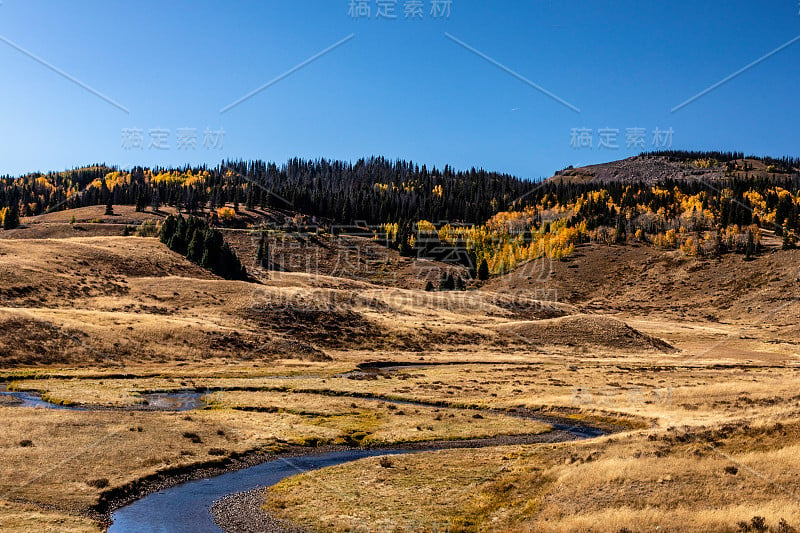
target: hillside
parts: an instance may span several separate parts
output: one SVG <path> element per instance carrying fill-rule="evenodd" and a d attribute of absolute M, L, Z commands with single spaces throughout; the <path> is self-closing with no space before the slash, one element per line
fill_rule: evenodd
<path fill-rule="evenodd" d="M 640 182 L 651 184 L 662 183 L 666 180 L 698 180 L 714 182 L 726 179 L 741 178 L 771 179 L 800 176 L 800 165 L 795 161 L 785 164 L 780 161 L 769 158 L 746 157 L 742 154 L 691 153 L 669 152 L 663 153 L 643 154 L 622 160 L 558 171 L 549 180 L 558 183 L 593 183 L 614 182 L 629 183 Z"/>
<path fill-rule="evenodd" d="M 481 288 L 492 291 L 527 291 L 569 303 L 585 310 L 645 315 L 657 315 L 704 320 L 735 320 L 743 323 L 752 322 L 769 309 L 794 300 L 800 295 L 800 250 L 781 250 L 775 247 L 755 259 L 747 260 L 739 255 L 727 255 L 716 258 L 687 257 L 678 251 L 664 250 L 645 245 L 608 245 L 588 244 L 577 247 L 574 254 L 560 261 L 538 260 L 525 265 L 511 273 L 493 279 Z"/>
<path fill-rule="evenodd" d="M 753 260 L 734 253 L 705 259 L 644 244 L 583 244 L 562 260 L 542 258 L 525 263 L 511 272 L 475 285 L 480 290 L 424 292 L 425 275 L 438 279 L 442 271 L 458 272 L 459 267 L 406 257 L 362 237 L 272 231 L 274 262 L 287 267 L 268 271 L 254 267 L 257 236 L 248 230 L 225 230 L 226 236 L 255 277 L 253 283 L 225 281 L 172 252 L 154 238 L 97 236 L 93 237 L 22 238 L 26 233 L 35 235 L 39 224 L 69 232 L 69 224 L 49 220 L 30 219 L 14 238 L 0 241 L 0 281 L 5 341 L 0 349 L 7 364 L 101 362 L 115 364 L 132 361 L 215 358 L 266 360 L 285 357 L 324 358 L 340 350 L 400 348 L 419 352 L 442 346 L 563 346 L 570 350 L 602 345 L 610 349 L 672 349 L 650 336 L 685 319 L 714 328 L 724 324 L 750 326 L 756 336 L 770 334 L 771 342 L 791 345 L 797 329 L 790 318 L 800 311 L 797 268 L 800 250 L 780 250 L 779 241 L 765 241 L 765 251 Z M 583 318 L 586 313 L 600 317 L 610 314 L 645 332 L 638 332 L 619 322 Z M 76 210 L 76 218 L 93 215 Z"/>
<path fill-rule="evenodd" d="M 787 235 L 796 230 L 800 212 L 794 194 L 778 186 L 742 178 L 722 195 L 704 186 L 684 185 L 669 189 L 643 183 L 623 188 L 605 185 L 605 175 L 627 180 L 635 170 L 660 183 L 665 172 L 683 168 L 696 176 L 743 167 L 748 173 L 787 164 L 776 160 L 737 159 L 736 154 L 705 154 L 708 168 L 679 159 L 687 154 L 648 154 L 596 167 L 593 179 L 568 184 L 550 182 L 526 199 L 527 207 L 497 213 L 482 225 L 416 223 L 353 227 L 286 209 L 241 206 L 199 207 L 196 214 L 218 228 L 249 272 L 250 282 L 223 281 L 150 237 L 182 205 L 153 207 L 94 205 L 22 217 L 20 227 L 0 232 L 0 274 L 6 332 L 25 326 L 38 333 L 26 340 L 11 334 L 4 353 L 8 363 L 55 362 L 197 359 L 202 357 L 271 359 L 284 357 L 325 358 L 335 351 L 355 349 L 384 350 L 391 346 L 416 351 L 445 346 L 524 344 L 579 349 L 600 345 L 610 349 L 672 349 L 642 316 L 672 322 L 689 318 L 704 323 L 746 323 L 787 301 L 775 317 L 793 312 L 796 275 L 791 268 L 800 252 L 786 248 Z M 585 314 L 617 316 L 643 330 L 638 332 L 622 322 L 586 319 Z M 448 250 L 464 252 L 457 261 L 440 262 L 435 258 Z M 488 281 L 475 280 L 480 261 L 487 263 Z M 769 226 L 783 219 L 784 236 L 755 225 Z M 269 256 L 258 265 L 258 249 L 266 245 Z M 101 183 L 122 179 L 113 170 Z M 779 337 L 788 339 L 794 330 L 784 328 Z M 445 288 L 447 277 L 459 282 Z"/>
<path fill-rule="evenodd" d="M 791 238 L 800 223 L 800 195 L 790 180 L 738 179 L 718 193 L 703 184 L 676 180 L 668 184 L 548 183 L 504 212 L 496 202 L 487 221 L 469 224 L 409 220 L 357 226 L 277 207 L 206 203 L 189 216 L 181 202 L 159 206 L 89 205 L 22 217 L 20 226 L 0 232 L 0 410 L 10 426 L 0 440 L 1 490 L 14 495 L 0 504 L 0 529 L 23 532 L 47 523 L 52 530 L 103 531 L 112 509 L 164 487 L 273 459 L 330 450 L 439 444 L 457 449 L 403 455 L 319 470 L 248 495 L 223 516 L 287 519 L 315 531 L 348 530 L 356 518 L 373 529 L 390 522 L 406 529 L 475 525 L 497 531 L 594 529 L 616 533 L 640 524 L 678 531 L 684 523 L 700 523 L 702 530 L 733 531 L 738 523 L 800 524 L 800 509 L 742 468 L 743 463 L 797 485 L 783 473 L 796 471 L 798 327 L 800 308 L 800 252 Z M 223 279 L 158 234 L 167 227 L 184 242 L 221 236 L 248 271 L 240 282 Z M 747 501 L 732 505 L 705 493 L 722 482 Z M 645 516 L 627 504 L 643 492 L 650 494 Z M 19 398 L 32 398 L 53 409 L 27 409 Z M 574 504 L 577 500 L 593 510 L 592 526 Z M 573 442 L 575 426 L 595 431 Z M 170 401 L 187 402 L 192 411 L 178 411 Z M 52 457 L 75 457 L 52 469 Z M 195 233 L 177 231 L 177 220 Z"/>
<path fill-rule="evenodd" d="M 242 259 L 253 279 L 249 282 L 224 281 L 168 249 L 155 238 L 120 236 L 125 227 L 134 228 L 164 215 L 120 209 L 118 216 L 99 216 L 94 206 L 63 213 L 27 218 L 22 228 L 3 232 L 0 241 L 0 297 L 3 329 L 6 333 L 0 352 L 6 364 L 100 363 L 118 365 L 134 362 L 218 358 L 266 360 L 289 357 L 324 359 L 331 350 L 400 348 L 417 352 L 441 346 L 502 346 L 517 342 L 559 345 L 560 341 L 552 335 L 540 339 L 508 337 L 503 331 L 504 322 L 550 319 L 574 313 L 572 306 L 543 302 L 534 295 L 509 297 L 501 292 L 473 291 L 424 292 L 427 281 L 437 282 L 445 274 L 469 277 L 464 267 L 404 256 L 367 238 L 310 231 L 269 229 L 271 269 L 256 267 L 254 254 L 262 232 L 245 229 L 223 229 L 225 237 Z M 595 327 L 609 332 L 585 340 L 584 345 L 602 345 L 615 349 L 631 348 L 609 322 Z M 258 214 L 244 212 L 242 216 L 262 221 Z M 76 232 L 95 236 L 73 237 Z"/>

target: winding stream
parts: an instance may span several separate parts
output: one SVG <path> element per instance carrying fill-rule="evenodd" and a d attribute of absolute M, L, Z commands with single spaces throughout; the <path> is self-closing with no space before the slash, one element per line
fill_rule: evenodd
<path fill-rule="evenodd" d="M 25 408 L 35 408 L 80 411 L 134 410 L 149 411 L 185 411 L 204 408 L 206 404 L 202 399 L 204 393 L 192 391 L 179 391 L 142 393 L 143 403 L 124 407 L 118 407 L 79 405 L 60 405 L 44 400 L 40 393 L 24 391 L 8 391 L 6 383 L 0 383 L 0 396 L 10 400 L 6 403 L 0 404 L 1 406 Z"/>
<path fill-rule="evenodd" d="M 340 464 L 364 458 L 382 455 L 404 453 L 400 450 L 374 449 L 370 450 L 352 450 L 274 460 L 251 467 L 209 478 L 189 482 L 151 494 L 112 513 L 113 523 L 108 529 L 109 533 L 138 533 L 147 532 L 170 533 L 194 533 L 213 532 L 218 533 L 222 531 L 214 522 L 210 510 L 214 502 L 230 494 L 248 491 L 273 485 L 285 478 L 307 471 Z"/>
<path fill-rule="evenodd" d="M 3 383 L 0 386 L 0 396 L 8 399 L 8 403 L 4 402 L 2 406 L 28 408 L 64 409 L 76 409 L 71 407 L 54 404 L 43 400 L 39 394 L 30 392 L 7 391 L 7 384 Z"/>
<path fill-rule="evenodd" d="M 271 486 L 288 477 L 308 471 L 375 456 L 430 451 L 453 447 L 475 448 L 515 443 L 550 442 L 587 439 L 603 435 L 608 432 L 583 422 L 574 422 L 561 418 L 547 416 L 524 410 L 479 409 L 483 411 L 539 421 L 551 425 L 554 431 L 537 436 L 519 435 L 502 442 L 492 439 L 476 439 L 465 441 L 418 443 L 414 446 L 367 449 L 357 448 L 326 453 L 311 453 L 307 455 L 276 459 L 239 470 L 184 483 L 152 493 L 111 513 L 112 524 L 107 531 L 113 533 L 138 533 L 142 532 L 183 533 L 222 532 L 212 517 L 211 508 L 214 503 L 228 496 Z M 202 398 L 204 393 L 188 390 L 142 393 L 143 403 L 125 408 L 115 408 L 99 406 L 65 406 L 47 402 L 36 392 L 8 391 L 6 383 L 0 383 L 0 396 L 9 400 L 2 405 L 24 408 L 63 409 L 80 411 L 93 410 L 129 410 L 184 411 L 203 408 L 207 405 Z M 457 408 L 426 402 L 419 402 L 358 395 L 358 399 L 425 407 L 438 407 Z M 392 371 L 405 365 L 386 366 L 378 371 Z M 375 372 L 372 367 L 355 371 Z"/>
<path fill-rule="evenodd" d="M 113 522 L 108 531 L 112 533 L 137 533 L 146 531 L 164 533 L 222 533 L 222 529 L 214 522 L 211 511 L 213 504 L 225 497 L 271 486 L 286 478 L 308 471 L 375 456 L 439 450 L 448 447 L 446 442 L 439 441 L 428 446 L 420 442 L 416 448 L 355 449 L 287 458 L 280 458 L 236 471 L 185 483 L 150 494 L 113 512 L 111 516 Z M 581 422 L 571 423 L 562 419 L 530 414 L 508 412 L 507 415 L 533 419 L 548 423 L 553 427 L 553 431 L 540 435 L 540 442 L 552 442 L 593 438 L 608 432 Z M 474 448 L 502 444 L 489 439 L 476 439 L 469 441 L 452 441 L 453 446 Z M 429 406 L 422 402 L 407 402 L 402 404 Z M 517 443 L 527 443 L 521 440 Z"/>

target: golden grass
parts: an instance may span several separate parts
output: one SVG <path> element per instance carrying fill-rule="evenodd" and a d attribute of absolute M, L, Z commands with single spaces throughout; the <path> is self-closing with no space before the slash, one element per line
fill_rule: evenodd
<path fill-rule="evenodd" d="M 1 323 L 21 317 L 86 352 L 73 362 L 0 370 L 19 389 L 32 389 L 59 403 L 123 407 L 138 404 L 144 391 L 210 388 L 213 408 L 192 413 L 55 411 L 0 407 L 5 430 L 0 436 L 0 524 L 1 530 L 96 530 L 82 515 L 103 490 L 90 482 L 106 479 L 113 488 L 166 468 L 208 462 L 212 447 L 229 453 L 261 448 L 275 451 L 289 444 L 350 443 L 371 444 L 540 432 L 543 424 L 483 412 L 481 418 L 455 407 L 506 409 L 523 406 L 582 420 L 628 421 L 635 431 L 587 442 L 436 452 L 392 457 L 390 468 L 370 459 L 285 480 L 267 497 L 270 510 L 319 530 L 436 527 L 446 522 L 451 530 L 536 531 L 641 531 L 737 531 L 737 522 L 762 515 L 774 529 L 782 518 L 799 528 L 798 488 L 798 417 L 796 315 L 790 308 L 776 314 L 784 325 L 757 324 L 744 330 L 735 324 L 680 321 L 674 316 L 618 316 L 633 327 L 677 345 L 681 352 L 670 354 L 544 343 L 538 335 L 509 337 L 501 325 L 532 318 L 514 316 L 506 300 L 489 290 L 434 294 L 304 273 L 281 273 L 259 285 L 218 280 L 151 239 L 87 237 L 63 239 L 0 240 Z M 291 348 L 273 352 L 266 348 L 276 332 L 249 316 L 260 304 L 267 310 L 292 302 L 313 303 L 323 309 L 327 301 L 341 303 L 375 325 L 385 345 L 377 351 L 362 345 L 327 351 L 333 361 L 300 360 Z M 409 368 L 356 380 L 340 375 L 364 361 L 464 362 L 458 365 Z M 443 407 L 394 406 L 358 395 L 437 403 Z M 335 331 L 315 331 L 320 343 L 338 335 Z M 572 305 L 553 305 L 553 312 L 575 314 Z M 15 348 L 3 345 L 13 331 L 0 331 L 0 350 Z"/>
<path fill-rule="evenodd" d="M 775 532 L 781 520 L 794 527 L 800 526 L 800 483 L 795 474 L 800 466 L 800 418 L 779 428 L 737 428 L 730 433 L 695 434 L 642 432 L 573 444 L 501 447 L 484 450 L 456 450 L 392 457 L 392 468 L 382 468 L 378 460 L 370 459 L 305 474 L 285 481 L 267 491 L 266 508 L 281 517 L 293 520 L 317 531 L 347 531 L 351 524 L 388 525 L 390 531 L 402 531 L 419 524 L 447 524 L 451 531 L 650 531 L 738 531 L 738 523 L 762 516 Z M 762 450 L 753 444 L 768 441 Z"/>
<path fill-rule="evenodd" d="M 211 388 L 213 409 L 188 413 L 59 412 L 5 407 L 3 415 L 9 429 L 0 440 L 0 460 L 8 474 L 0 490 L 14 490 L 14 496 L 75 512 L 94 503 L 100 491 L 86 482 L 105 477 L 114 487 L 167 467 L 209 461 L 208 449 L 216 447 L 231 452 L 261 447 L 278 448 L 284 443 L 309 444 L 347 442 L 377 443 L 537 432 L 544 428 L 532 422 L 484 413 L 482 420 L 453 408 L 402 406 L 345 395 L 365 394 L 466 406 L 505 408 L 521 405 L 550 409 L 568 416 L 597 418 L 627 414 L 654 421 L 653 429 L 597 442 L 447 452 L 391 458 L 395 468 L 383 468 L 368 461 L 304 476 L 295 490 L 282 492 L 286 516 L 305 522 L 321 504 L 347 519 L 313 523 L 319 528 L 346 528 L 352 518 L 367 524 L 398 523 L 413 503 L 424 511 L 409 515 L 436 523 L 447 521 L 453 528 L 511 530 L 523 527 L 561 531 L 583 528 L 593 516 L 608 532 L 641 524 L 669 526 L 671 512 L 711 530 L 731 530 L 737 521 L 763 515 L 772 525 L 782 518 L 797 526 L 794 506 L 767 506 L 769 500 L 782 501 L 784 494 L 740 465 L 737 476 L 725 474 L 729 459 L 698 443 L 675 441 L 673 428 L 759 427 L 757 421 L 791 421 L 798 409 L 793 367 L 753 366 L 747 370 L 694 361 L 682 367 L 674 359 L 652 362 L 652 356 L 563 356 L 559 363 L 546 356 L 529 364 L 471 364 L 409 368 L 377 375 L 374 379 L 351 379 L 335 375 L 354 366 L 348 359 L 326 363 L 283 360 L 271 366 L 211 361 L 196 365 L 141 363 L 113 371 L 134 373 L 130 379 L 107 377 L 112 368 L 37 370 L 37 379 L 18 370 L 14 388 L 37 390 L 59 402 L 121 406 L 137 401 L 143 391 Z M 718 450 L 782 486 L 792 486 L 800 440 L 790 436 L 741 432 Z M 333 479 L 348 490 L 344 476 L 355 476 L 362 466 L 374 475 L 348 497 L 328 502 L 324 487 L 313 484 Z M 629 390 L 651 391 L 671 388 L 669 402 L 654 402 L 648 395 L 629 397 Z M 54 457 L 70 457 L 70 450 L 88 450 L 48 472 Z M 308 518 L 292 498 L 308 498 Z M 182 435 L 187 432 L 199 434 L 203 444 L 194 444 Z M 595 395 L 575 398 L 576 386 Z M 44 472 L 48 474 L 23 487 L 25 481 Z M 34 441 L 32 448 L 18 445 L 25 438 Z M 413 354 L 400 354 L 399 360 L 414 361 Z M 461 361 L 464 354 L 457 351 L 448 357 Z M 710 510 L 711 503 L 727 512 Z M 596 394 L 610 388 L 612 395 Z"/>
<path fill-rule="evenodd" d="M 16 388 L 39 390 L 60 403 L 93 404 L 119 406 L 138 402 L 138 392 L 155 390 L 198 389 L 263 389 L 264 394 L 278 389 L 346 395 L 363 394 L 395 399 L 442 403 L 451 406 L 475 406 L 504 409 L 519 406 L 549 410 L 562 409 L 563 414 L 576 413 L 586 416 L 627 415 L 653 421 L 660 426 L 719 424 L 744 418 L 780 417 L 792 404 L 786 400 L 798 396 L 793 383 L 798 370 L 792 367 L 752 366 L 745 372 L 738 366 L 723 367 L 693 361 L 686 368 L 673 360 L 651 363 L 645 359 L 596 359 L 563 356 L 557 363 L 545 358 L 537 364 L 470 364 L 407 368 L 399 371 L 379 374 L 373 379 L 351 379 L 335 375 L 352 368 L 347 362 L 317 363 L 285 362 L 255 367 L 242 364 L 208 363 L 189 372 L 186 367 L 170 365 L 141 365 L 116 372 L 131 371 L 145 376 L 149 371 L 160 376 L 129 379 L 80 379 L 87 372 L 71 371 L 75 379 L 43 379 L 47 372 L 40 372 L 40 379 L 19 380 L 13 384 Z M 104 370 L 89 373 L 100 377 Z"/>
<path fill-rule="evenodd" d="M 429 452 L 403 456 L 390 456 L 391 467 L 381 466 L 381 458 L 370 458 L 293 477 L 283 481 L 269 490 L 266 508 L 282 517 L 289 517 L 299 524 L 320 531 L 384 530 L 389 531 L 432 530 L 437 526 L 446 526 L 448 518 L 470 499 L 472 491 L 494 475 L 499 466 L 498 457 L 503 454 L 497 450 Z M 314 493 L 313 500 L 307 497 Z"/>
<path fill-rule="evenodd" d="M 422 523 L 448 524 L 452 531 L 643 531 L 739 531 L 738 523 L 762 516 L 774 532 L 782 521 L 800 530 L 800 483 L 795 474 L 800 468 L 800 406 L 795 385 L 798 368 L 776 364 L 768 358 L 763 365 L 750 363 L 746 370 L 725 360 L 609 356 L 565 357 L 559 365 L 543 357 L 538 365 L 461 365 L 406 369 L 395 375 L 352 383 L 327 378 L 325 388 L 460 404 L 505 407 L 520 405 L 564 409 L 562 413 L 581 418 L 628 414 L 654 421 L 651 429 L 584 442 L 555 445 L 521 446 L 478 451 L 456 450 L 391 458 L 395 468 L 386 469 L 366 461 L 313 472 L 278 485 L 267 494 L 268 509 L 319 531 L 347 530 L 354 523 L 400 531 Z M 486 472 L 491 472 L 481 485 L 459 477 L 462 470 Z M 300 501 L 309 494 L 327 510 L 324 517 L 314 516 L 318 507 Z M 405 469 L 420 473 L 420 484 L 403 482 Z M 727 345 L 734 351 L 747 344 L 738 340 Z M 438 465 L 459 464 L 455 472 Z M 421 509 L 409 516 L 405 509 Z M 303 380 L 294 386 L 310 386 Z"/>
<path fill-rule="evenodd" d="M 102 530 L 94 521 L 87 518 L 56 511 L 44 510 L 34 505 L 6 501 L 0 499 L 0 530 L 10 533 L 29 533 L 33 531 L 44 533 L 98 533 Z"/>
<path fill-rule="evenodd" d="M 123 406 L 143 391 L 194 388 L 263 388 L 255 391 L 227 390 L 210 395 L 215 409 L 188 413 L 61 412 L 3 407 L 7 430 L 0 440 L 0 458 L 6 474 L 0 491 L 44 505 L 58 505 L 75 524 L 65 522 L 64 529 L 80 528 L 87 522 L 73 514 L 93 504 L 100 491 L 87 482 L 105 477 L 115 487 L 167 467 L 208 461 L 208 450 L 217 447 L 232 453 L 258 447 L 279 448 L 281 442 L 304 444 L 363 441 L 377 443 L 540 431 L 541 425 L 484 413 L 482 420 L 450 408 L 399 406 L 392 410 L 387 402 L 300 392 L 308 391 L 366 394 L 489 407 L 562 406 L 576 417 L 626 413 L 654 419 L 655 429 L 589 443 L 462 450 L 392 457 L 392 469 L 370 460 L 312 473 L 283 483 L 269 503 L 283 515 L 322 530 L 346 530 L 353 523 L 401 528 L 421 521 L 434 525 L 446 522 L 455 530 L 615 531 L 643 527 L 678 531 L 684 523 L 698 524 L 695 530 L 734 531 L 736 522 L 763 515 L 773 527 L 783 518 L 796 527 L 799 510 L 779 487 L 798 492 L 791 472 L 796 472 L 800 440 L 790 428 L 786 436 L 755 424 L 755 420 L 791 421 L 797 409 L 796 391 L 791 385 L 796 369 L 756 367 L 749 370 L 701 365 L 667 368 L 627 357 L 623 364 L 617 356 L 580 360 L 567 357 L 560 365 L 543 358 L 538 365 L 474 364 L 406 369 L 365 381 L 334 376 L 352 364 L 283 361 L 272 368 L 214 362 L 198 366 L 143 364 L 130 367 L 141 375 L 130 379 L 102 378 L 110 369 L 48 371 L 73 378 L 19 379 L 14 387 L 39 390 L 59 401 Z M 670 426 L 717 428 L 731 423 L 740 432 L 714 445 L 720 453 L 695 441 L 676 441 Z M 670 403 L 629 403 L 625 387 L 674 388 Z M 620 394 L 579 406 L 573 397 L 576 383 L 589 391 L 610 387 Z M 45 529 L 53 517 L 50 510 L 29 515 Z M 731 462 L 733 456 L 739 469 L 736 476 L 724 472 Z M 198 433 L 203 444 L 193 444 L 183 433 Z M 329 509 L 320 519 L 313 518 L 320 508 Z M 278 412 L 246 412 L 232 407 Z M 748 469 L 776 482 L 774 486 Z M 27 438 L 34 446 L 19 446 Z M 67 459 L 54 465 L 52 457 Z"/>
<path fill-rule="evenodd" d="M 259 408 L 306 416 L 313 424 L 337 430 L 362 445 L 372 445 L 439 440 L 451 440 L 488 437 L 503 435 L 537 434 L 550 430 L 550 425 L 508 416 L 453 409 L 417 406 L 358 399 L 328 397 L 320 395 L 285 392 L 224 392 L 211 395 L 222 407 Z"/>
<path fill-rule="evenodd" d="M 226 454 L 260 448 L 280 449 L 282 445 L 332 441 L 340 435 L 338 431 L 311 423 L 304 417 L 289 414 L 249 413 L 223 410 L 195 411 L 190 413 L 118 412 L 82 412 L 0 407 L 6 430 L 0 435 L 0 460 L 4 474 L 0 480 L 0 496 L 7 498 L 17 498 L 74 511 L 85 509 L 94 504 L 103 489 L 90 485 L 91 480 L 107 479 L 110 487 L 115 487 L 167 468 L 207 462 L 219 457 L 208 455 L 212 448 L 224 450 Z M 191 438 L 192 434 L 199 436 L 199 442 Z"/>

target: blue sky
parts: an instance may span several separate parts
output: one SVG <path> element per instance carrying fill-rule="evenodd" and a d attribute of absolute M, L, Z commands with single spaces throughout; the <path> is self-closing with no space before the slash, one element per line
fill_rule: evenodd
<path fill-rule="evenodd" d="M 3 0 L 0 6 L 0 115 L 2 122 L 0 173 L 58 170 L 100 161 L 123 166 L 216 163 L 225 158 L 283 161 L 293 156 L 353 160 L 371 154 L 457 168 L 483 167 L 537 180 L 561 168 L 623 158 L 641 151 L 641 144 L 626 148 L 629 133 L 649 150 L 668 144 L 653 145 L 654 130 L 672 131 L 672 148 L 738 150 L 748 153 L 797 156 L 800 152 L 800 39 L 675 112 L 671 109 L 800 35 L 799 0 L 739 1 L 555 1 L 451 0 L 449 16 L 431 16 L 432 0 L 423 0 L 423 18 L 404 18 L 406 0 L 394 2 L 396 18 L 377 18 L 380 1 L 369 0 L 370 18 L 350 16 L 350 0 L 232 1 L 84 1 Z M 222 114 L 225 107 L 338 42 L 337 47 Z M 593 146 L 574 146 L 578 127 Z"/>

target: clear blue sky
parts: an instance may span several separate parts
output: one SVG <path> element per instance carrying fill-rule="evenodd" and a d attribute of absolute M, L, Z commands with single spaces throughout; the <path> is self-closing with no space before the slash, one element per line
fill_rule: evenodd
<path fill-rule="evenodd" d="M 217 163 L 224 158 L 264 159 L 280 162 L 295 156 L 352 160 L 374 154 L 441 166 L 448 163 L 458 168 L 483 167 L 537 180 L 563 167 L 623 158 L 642 150 L 626 147 L 628 128 L 644 128 L 646 149 L 652 149 L 653 130 L 672 131 L 673 148 L 739 150 L 749 153 L 797 156 L 800 152 L 800 41 L 790 45 L 679 110 L 674 107 L 800 35 L 799 0 L 737 1 L 535 1 L 451 0 L 449 16 L 431 16 L 432 0 L 423 0 L 423 19 L 404 19 L 405 0 L 396 1 L 396 19 L 375 18 L 381 2 L 370 0 L 371 18 L 349 16 L 350 0 L 218 1 L 2 0 L 0 7 L 0 121 L 0 173 L 57 170 L 97 162 L 127 166 Z M 221 109 L 351 35 L 351 39 L 223 114 Z M 593 148 L 571 146 L 573 128 L 586 128 Z M 616 131 L 617 150 L 598 146 L 604 127 Z M 165 151 L 152 146 L 151 130 L 169 130 Z M 205 131 L 223 131 L 222 147 L 204 144 Z M 562 103 L 490 62 L 498 62 L 560 99 Z M 13 47 L 25 49 L 72 79 L 68 79 Z M 195 139 L 196 147 L 177 150 L 179 130 L 184 141 Z M 122 147 L 136 138 L 136 129 L 142 133 L 142 148 Z M 129 111 L 124 112 L 92 92 L 100 93 Z"/>

